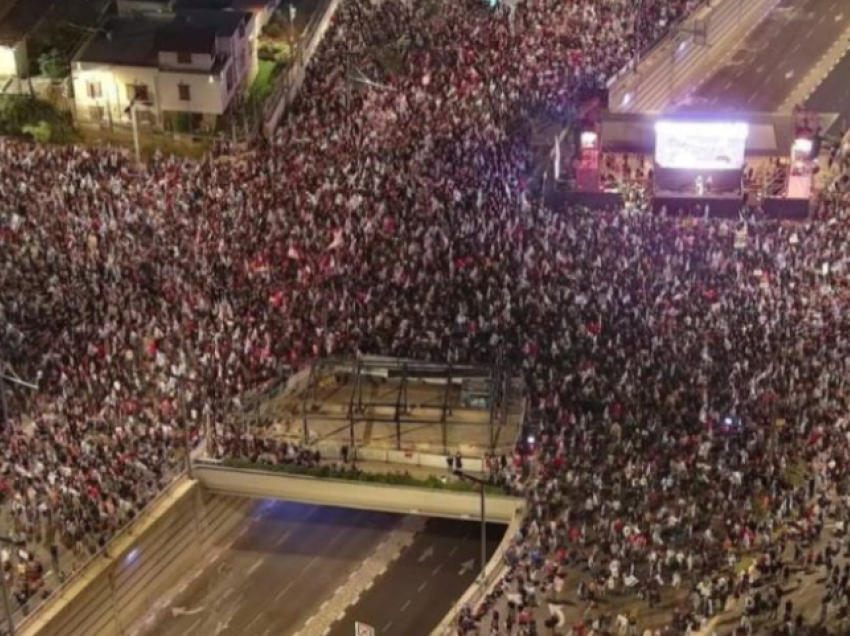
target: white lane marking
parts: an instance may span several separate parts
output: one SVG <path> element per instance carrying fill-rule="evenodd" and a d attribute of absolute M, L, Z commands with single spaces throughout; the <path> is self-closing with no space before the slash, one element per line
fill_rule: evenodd
<path fill-rule="evenodd" d="M 392 625 L 394 621 L 390 621 L 383 627 L 382 632 L 387 632 Z"/>
<path fill-rule="evenodd" d="M 427 581 L 425 581 L 418 587 L 417 592 L 420 593 L 424 590 L 423 589 L 427 586 Z"/>
<path fill-rule="evenodd" d="M 458 550 L 458 546 L 454 546 L 451 551 L 450 550 L 449 556 L 453 556 L 456 552 Z"/>
<path fill-rule="evenodd" d="M 305 572 L 313 566 L 319 560 L 319 556 L 315 556 L 303 569 L 302 572 Z"/>
<path fill-rule="evenodd" d="M 433 570 L 432 575 L 432 576 L 437 574 L 441 569 L 442 568 L 442 564 L 438 564 L 436 568 Z"/>
<path fill-rule="evenodd" d="M 280 547 L 291 535 L 293 531 L 292 528 L 285 533 L 283 534 L 279 540 L 275 543 L 275 547 Z"/>
<path fill-rule="evenodd" d="M 329 547 L 335 543 L 346 533 L 346 529 L 341 529 L 328 543 L 326 547 Z"/>
<path fill-rule="evenodd" d="M 262 617 L 262 613 L 257 613 L 254 617 L 244 628 L 245 631 L 249 630 L 252 625 Z"/>
<path fill-rule="evenodd" d="M 265 560 L 265 557 L 261 557 L 250 567 L 247 573 L 249 577 L 250 576 L 253 575 L 256 571 L 262 564 Z"/>
<path fill-rule="evenodd" d="M 402 606 L 400 609 L 400 612 L 403 612 L 410 606 L 411 602 L 410 600 L 407 600 Z"/>
<path fill-rule="evenodd" d="M 290 589 L 294 582 L 290 581 L 278 594 L 275 598 L 274 601 L 279 601 L 282 596 Z"/>
<path fill-rule="evenodd" d="M 203 620 L 199 618 L 184 632 L 184 636 L 189 636 L 198 626 L 201 622 Z"/>

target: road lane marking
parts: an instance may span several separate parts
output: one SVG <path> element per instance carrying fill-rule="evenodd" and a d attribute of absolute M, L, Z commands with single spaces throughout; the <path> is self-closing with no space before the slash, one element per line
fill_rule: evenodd
<path fill-rule="evenodd" d="M 427 586 L 427 581 L 425 581 L 418 587 L 417 592 L 420 593 L 424 590 L 423 589 Z"/>
<path fill-rule="evenodd" d="M 407 600 L 402 606 L 400 609 L 400 612 L 403 612 L 410 606 L 411 602 L 410 600 Z"/>
<path fill-rule="evenodd" d="M 387 632 L 392 625 L 394 621 L 390 621 L 383 627 L 382 632 Z"/>
<path fill-rule="evenodd" d="M 184 632 L 184 636 L 189 636 L 198 626 L 201 623 L 202 619 L 198 619 Z"/>
<path fill-rule="evenodd" d="M 318 561 L 319 557 L 317 556 L 316 556 L 303 568 L 302 572 L 305 572 L 313 566 Z"/>
<path fill-rule="evenodd" d="M 291 535 L 293 531 L 294 530 L 290 529 L 275 543 L 275 547 L 280 547 Z"/>
<path fill-rule="evenodd" d="M 265 560 L 265 557 L 261 557 L 250 567 L 247 573 L 249 577 L 250 576 L 253 575 L 256 571 L 262 564 Z"/>
<path fill-rule="evenodd" d="M 275 601 L 279 601 L 282 596 L 290 589 L 294 582 L 290 581 L 281 591 L 275 598 Z"/>
<path fill-rule="evenodd" d="M 442 568 L 442 564 L 438 564 L 436 568 L 433 570 L 432 575 L 432 576 L 437 574 L 441 569 Z"/>
<path fill-rule="evenodd" d="M 263 614 L 258 612 L 244 628 L 245 631 L 249 630 L 251 626 L 263 616 Z"/>
<path fill-rule="evenodd" d="M 458 546 L 457 545 L 453 547 L 449 554 L 449 556 L 453 556 L 457 551 L 458 550 Z"/>

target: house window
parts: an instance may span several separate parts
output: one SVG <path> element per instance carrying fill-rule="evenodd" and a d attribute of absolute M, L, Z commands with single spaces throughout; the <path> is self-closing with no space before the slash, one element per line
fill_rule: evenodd
<path fill-rule="evenodd" d="M 145 102 L 149 101 L 149 94 L 147 85 L 141 84 L 127 84 L 127 97 L 129 100 L 133 100 Z"/>
<path fill-rule="evenodd" d="M 182 101 L 191 101 L 191 90 L 188 84 L 182 83 L 178 85 L 179 99 Z"/>
<path fill-rule="evenodd" d="M 90 99 L 96 99 L 102 97 L 102 87 L 100 82 L 87 82 L 86 85 L 87 94 Z"/>
<path fill-rule="evenodd" d="M 177 52 L 177 59 L 178 63 L 183 64 L 192 64 L 192 52 Z"/>

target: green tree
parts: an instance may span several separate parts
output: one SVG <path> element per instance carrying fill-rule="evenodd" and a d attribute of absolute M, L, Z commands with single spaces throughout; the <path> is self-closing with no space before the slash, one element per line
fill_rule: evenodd
<path fill-rule="evenodd" d="M 52 48 L 41 54 L 38 59 L 39 69 L 41 74 L 52 79 L 59 79 L 67 76 L 70 72 L 70 66 L 58 49 Z"/>

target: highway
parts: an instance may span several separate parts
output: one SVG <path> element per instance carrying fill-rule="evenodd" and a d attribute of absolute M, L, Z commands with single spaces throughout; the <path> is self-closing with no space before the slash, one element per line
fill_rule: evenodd
<path fill-rule="evenodd" d="M 294 633 L 376 548 L 387 534 L 399 525 L 402 517 L 387 514 L 311 506 L 281 502 L 265 502 L 260 508 L 259 518 L 249 521 L 236 531 L 237 539 L 210 567 L 192 574 L 187 586 L 136 633 L 160 636 L 282 636 Z"/>
<path fill-rule="evenodd" d="M 850 54 L 845 54 L 839 63 L 823 81 L 809 98 L 806 103 L 806 107 L 820 113 L 835 113 L 839 115 L 837 122 L 842 129 L 846 129 L 846 122 L 850 121 Z"/>
<path fill-rule="evenodd" d="M 134 636 L 319 636 L 327 633 L 352 635 L 354 620 L 380 622 L 378 635 L 423 636 L 434 627 L 473 581 L 478 571 L 480 525 L 471 522 L 398 516 L 392 514 L 266 501 L 212 553 L 196 571 L 188 573 L 177 589 L 170 592 L 128 633 Z M 490 554 L 504 535 L 504 526 L 487 526 Z"/>
<path fill-rule="evenodd" d="M 332 626 L 329 636 L 353 636 L 355 622 L 365 623 L 375 628 L 378 636 L 427 636 L 471 584 L 480 570 L 480 524 L 440 519 L 430 519 L 425 529 L 404 552 L 388 571 Z M 488 559 L 504 535 L 506 527 L 490 524 L 487 529 Z"/>
<path fill-rule="evenodd" d="M 811 72 L 818 73 L 818 65 L 843 32 L 850 27 L 850 4 L 843 0 L 781 0 L 777 6 L 713 72 L 695 91 L 680 109 L 694 111 L 721 110 L 761 112 L 775 112 L 792 94 L 795 89 Z M 829 69 L 823 69 L 825 76 Z"/>

